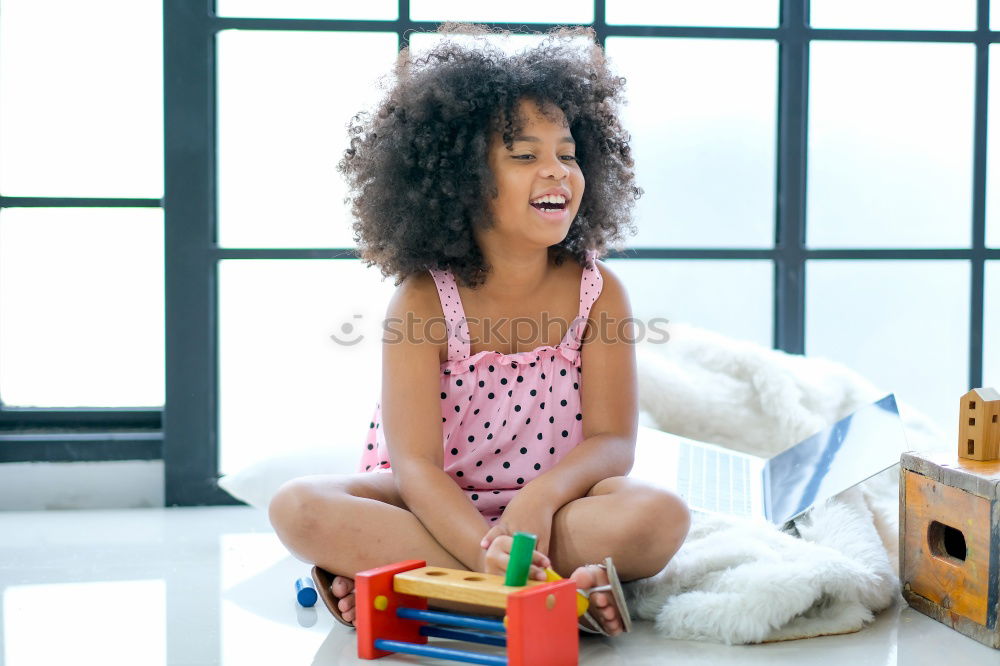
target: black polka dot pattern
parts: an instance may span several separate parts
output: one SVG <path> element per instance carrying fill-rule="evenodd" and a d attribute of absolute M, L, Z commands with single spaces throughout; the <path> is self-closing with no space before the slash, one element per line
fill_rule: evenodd
<path fill-rule="evenodd" d="M 552 467 L 583 438 L 580 386 L 582 379 L 580 344 L 591 309 L 600 294 L 604 282 L 595 261 L 597 251 L 591 251 L 581 276 L 578 314 L 556 347 L 544 345 L 533 350 L 509 354 L 486 350 L 471 357 L 468 324 L 456 282 L 450 271 L 430 270 L 436 285 L 443 314 L 448 326 L 448 359 L 441 365 L 440 394 L 442 439 L 445 449 L 444 468 L 487 520 L 495 522 L 518 489 Z M 381 423 L 381 407 L 378 401 L 370 425 L 358 471 L 384 472 L 392 471 Z"/>

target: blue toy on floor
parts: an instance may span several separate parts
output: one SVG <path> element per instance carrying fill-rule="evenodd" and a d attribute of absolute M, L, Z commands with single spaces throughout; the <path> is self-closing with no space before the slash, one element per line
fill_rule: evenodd
<path fill-rule="evenodd" d="M 296 599 L 299 604 L 304 607 L 310 607 L 314 606 L 318 598 L 318 594 L 310 577 L 300 577 L 295 581 Z"/>

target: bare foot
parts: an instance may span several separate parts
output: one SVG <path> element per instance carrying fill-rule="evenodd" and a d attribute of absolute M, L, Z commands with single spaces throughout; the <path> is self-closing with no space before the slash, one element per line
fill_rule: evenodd
<path fill-rule="evenodd" d="M 590 594 L 590 600 L 591 608 L 595 613 L 607 633 L 613 637 L 623 632 L 623 622 L 619 611 L 610 592 L 604 591 L 600 591 Z M 604 569 L 596 565 L 591 564 L 580 567 L 573 572 L 570 577 L 580 589 L 585 590 L 595 587 L 607 585 L 609 581 L 607 573 Z"/>
<path fill-rule="evenodd" d="M 337 606 L 341 613 L 343 619 L 353 625 L 356 613 L 355 608 L 354 580 L 343 576 L 335 576 L 330 589 L 338 600 Z"/>

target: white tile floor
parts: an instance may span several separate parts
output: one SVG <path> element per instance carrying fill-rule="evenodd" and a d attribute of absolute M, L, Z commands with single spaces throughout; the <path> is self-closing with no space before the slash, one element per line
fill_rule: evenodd
<path fill-rule="evenodd" d="M 309 572 L 307 566 L 288 556 L 270 529 L 263 512 L 245 507 L 0 513 L 0 663 L 15 666 L 70 664 L 130 665 L 332 665 L 366 663 L 356 658 L 354 633 L 333 621 L 321 602 L 311 610 L 298 607 L 294 599 L 294 579 Z M 581 664 L 666 664 L 824 664 L 881 665 L 1000 664 L 1000 652 L 989 649 L 903 606 L 882 613 L 871 626 L 856 634 L 753 646 L 735 646 L 663 640 L 649 623 L 639 622 L 634 633 L 613 640 L 587 636 L 581 642 Z M 380 660 L 382 664 L 458 663 L 394 656 Z"/>

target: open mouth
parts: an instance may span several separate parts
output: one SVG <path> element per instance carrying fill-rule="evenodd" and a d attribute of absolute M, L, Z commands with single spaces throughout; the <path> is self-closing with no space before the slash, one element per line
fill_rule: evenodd
<path fill-rule="evenodd" d="M 541 211 L 555 211 L 564 210 L 566 207 L 566 203 L 542 202 L 540 203 L 531 203 L 530 205 Z"/>

